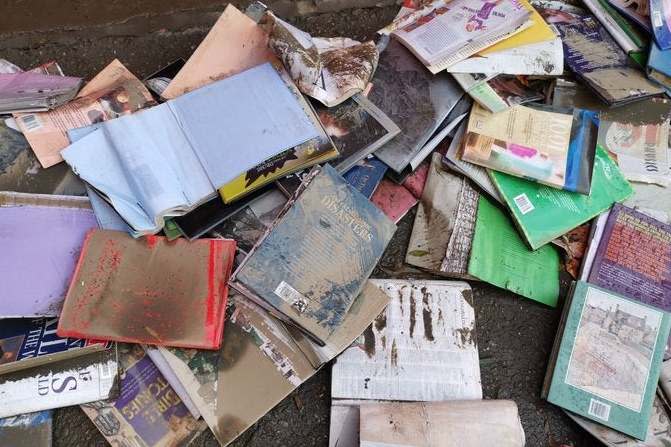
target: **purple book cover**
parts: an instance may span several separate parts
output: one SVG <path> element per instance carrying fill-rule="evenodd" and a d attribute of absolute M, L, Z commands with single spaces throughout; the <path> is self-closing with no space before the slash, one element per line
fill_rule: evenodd
<path fill-rule="evenodd" d="M 568 67 L 604 101 L 610 105 L 617 104 L 660 93 L 660 89 L 646 78 L 642 71 L 632 66 L 626 53 L 618 45 L 608 32 L 596 19 L 589 15 L 581 15 L 553 9 L 541 9 L 539 11 L 546 21 L 557 28 L 563 43 L 565 60 Z"/>
<path fill-rule="evenodd" d="M 75 208 L 25 205 L 27 206 L 0 206 L 0 220 L 2 224 L 0 231 L 0 270 L 3 276 L 0 286 L 0 318 L 58 316 L 87 231 L 98 226 L 93 210 L 82 208 Z"/>
<path fill-rule="evenodd" d="M 671 311 L 671 226 L 620 204 L 615 204 L 608 218 L 589 277 L 589 282 L 615 292 L 667 311 Z"/>

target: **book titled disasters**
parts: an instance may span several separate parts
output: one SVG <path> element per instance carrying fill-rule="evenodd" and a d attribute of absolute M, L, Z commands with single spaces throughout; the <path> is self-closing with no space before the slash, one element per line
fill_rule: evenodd
<path fill-rule="evenodd" d="M 550 402 L 572 412 L 641 440 L 645 438 L 651 413 L 664 350 L 671 323 L 666 312 L 629 299 L 579 280 L 566 304 L 553 350 L 542 394 Z"/>
<path fill-rule="evenodd" d="M 286 321 L 290 321 L 321 345 L 340 324 L 374 268 L 397 227 L 385 215 L 339 175 L 329 164 L 311 172 L 270 229 L 251 251 L 230 279 L 232 286 Z"/>

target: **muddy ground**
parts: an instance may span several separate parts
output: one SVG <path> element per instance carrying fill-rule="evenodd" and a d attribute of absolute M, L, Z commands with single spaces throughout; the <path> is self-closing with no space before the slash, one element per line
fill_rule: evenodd
<path fill-rule="evenodd" d="M 142 2 L 87 0 L 0 0 L 0 56 L 26 68 L 56 58 L 67 74 L 90 78 L 114 58 L 118 58 L 141 78 L 179 57 L 188 58 L 223 8 L 224 3 L 207 0 L 147 0 Z M 476 321 L 484 395 L 491 399 L 512 399 L 518 403 L 528 446 L 590 446 L 599 444 L 564 415 L 562 411 L 540 399 L 540 391 L 559 317 L 559 311 L 489 286 L 473 283 L 477 317 Z M 328 441 L 330 367 L 327 366 L 269 413 L 231 445 L 238 447 L 295 446 L 326 446 Z M 285 0 L 269 3 L 285 9 L 288 14 L 304 11 L 307 4 L 309 12 L 348 8 L 339 12 L 293 17 L 290 21 L 314 35 L 335 36 L 341 35 L 361 39 L 369 38 L 395 15 L 397 6 L 355 8 L 350 6 L 393 3 L 388 1 L 346 0 L 338 1 L 318 0 L 293 4 Z M 103 446 L 105 441 L 85 415 L 76 407 L 56 411 L 54 446 Z M 414 215 L 414 210 L 402 220 L 399 229 L 375 276 L 400 277 L 414 276 L 402 263 Z M 216 446 L 213 436 L 209 432 L 197 439 L 196 446 Z"/>

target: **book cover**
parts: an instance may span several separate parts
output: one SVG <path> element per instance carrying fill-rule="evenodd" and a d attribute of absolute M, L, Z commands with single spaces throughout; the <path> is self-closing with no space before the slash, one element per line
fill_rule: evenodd
<path fill-rule="evenodd" d="M 362 160 L 347 171 L 343 175 L 346 181 L 359 191 L 363 195 L 368 198 L 372 196 L 374 192 L 383 178 L 388 168 L 384 163 L 375 157 Z"/>
<path fill-rule="evenodd" d="M 586 83 L 603 101 L 610 105 L 618 104 L 661 93 L 661 89 L 644 77 L 640 70 L 633 66 L 630 62 L 627 54 L 613 39 L 605 28 L 595 19 L 589 15 L 551 9 L 543 9 L 539 11 L 548 22 L 554 25 L 560 33 L 564 47 L 565 59 L 566 63 L 579 79 Z"/>
<path fill-rule="evenodd" d="M 3 319 L 0 328 L 0 374 L 11 372 L 82 355 L 93 352 L 110 348 L 112 343 L 75 338 L 61 338 L 56 333 L 58 318 L 40 318 L 34 319 L 22 318 L 20 319 Z"/>
<path fill-rule="evenodd" d="M 671 311 L 671 224 L 666 224 L 635 210 L 619 204 L 615 204 L 609 214 L 592 265 L 588 281 L 593 284 L 666 311 Z"/>
<path fill-rule="evenodd" d="M 42 168 L 24 136 L 19 132 L 7 126 L 4 119 L 0 119 L 0 174 L 0 191 L 13 191 L 25 193 L 66 195 L 85 195 L 84 185 L 71 170 L 68 166 L 62 164 L 46 169 Z"/>
<path fill-rule="evenodd" d="M 112 398 L 118 395 L 118 380 L 119 376 L 116 346 L 109 349 L 42 366 L 0 375 L 0 419 L 26 413 L 70 406 Z"/>
<path fill-rule="evenodd" d="M 0 419 L 0 445 L 11 447 L 17 446 L 42 447 L 52 447 L 52 433 L 53 411 L 49 410 L 46 410 L 37 412 L 19 415 L 11 417 Z"/>
<path fill-rule="evenodd" d="M 638 26 L 649 34 L 652 34 L 652 29 L 648 2 L 632 2 L 625 0 L 608 0 L 608 3 Z"/>
<path fill-rule="evenodd" d="M 509 447 L 523 447 L 527 443 L 516 403 L 511 400 L 488 400 L 467 400 L 444 402 L 375 402 L 360 406 L 360 447 L 412 446 L 423 447 L 435 446 L 448 447 L 467 447 L 486 446 Z"/>
<path fill-rule="evenodd" d="M 671 422 L 662 398 L 656 395 L 654 399 L 653 407 L 645 438 L 641 441 L 617 431 L 567 411 L 565 411 L 566 415 L 574 421 L 581 427 L 608 447 L 665 447 L 671 444 Z"/>
<path fill-rule="evenodd" d="M 639 439 L 645 438 L 651 413 L 664 350 L 670 327 L 669 315 L 661 310 L 633 301 L 584 282 L 579 281 L 574 288 L 564 326 L 555 362 L 548 371 L 548 376 L 551 380 L 547 396 L 549 402 L 594 421 Z"/>
<path fill-rule="evenodd" d="M 441 154 L 434 152 L 425 187 L 419 203 L 406 253 L 405 262 L 416 267 L 447 276 L 462 277 L 467 275 L 468 260 L 470 255 L 478 198 L 479 194 L 470 185 L 466 179 L 442 167 Z"/>
<path fill-rule="evenodd" d="M 615 159 L 621 171 L 628 180 L 639 182 L 652 183 L 662 186 L 671 186 L 671 155 L 668 150 L 671 112 L 671 101 L 659 98 L 651 98 L 636 102 L 626 107 L 602 111 L 599 117 L 599 127 L 597 144 L 607 151 L 611 157 Z"/>
<path fill-rule="evenodd" d="M 140 345 L 132 345 L 120 344 L 118 348 L 120 375 L 120 392 L 116 399 L 82 404 L 81 408 L 111 445 L 122 445 L 126 447 L 157 447 L 186 446 L 206 429 L 206 424 L 193 418 L 186 407 Z"/>
<path fill-rule="evenodd" d="M 315 104 L 315 110 L 319 119 L 327 133 L 331 138 L 339 153 L 338 158 L 330 162 L 340 173 L 345 172 L 361 160 L 385 144 L 401 132 L 399 127 L 383 112 L 362 94 L 358 94 L 338 105 L 330 108 L 319 104 Z"/>
<path fill-rule="evenodd" d="M 533 22 L 530 18 L 532 8 L 527 9 L 518 1 L 508 0 L 485 2 L 466 0 L 449 2 L 441 1 L 432 3 L 430 8 L 418 17 L 392 31 L 391 35 L 400 41 L 414 53 L 433 75 L 458 62 L 532 26 Z"/>
<path fill-rule="evenodd" d="M 405 47 L 395 40 L 391 40 L 380 56 L 379 64 L 372 81 L 373 87 L 367 98 L 387 115 L 402 130 L 399 134 L 375 152 L 376 157 L 400 174 L 430 138 L 463 95 L 463 91 L 452 77 L 446 73 L 432 75 Z"/>
<path fill-rule="evenodd" d="M 371 399 L 417 401 L 437 401 L 461 399 L 482 399 L 482 391 L 475 325 L 475 313 L 471 288 L 467 283 L 451 281 L 403 280 L 377 279 L 372 281 L 391 298 L 391 302 L 358 339 L 337 358 L 332 370 L 331 395 L 333 399 Z"/>
<path fill-rule="evenodd" d="M 650 0 L 649 4 L 650 12 L 650 17 L 652 24 L 653 31 L 656 42 L 660 49 L 665 50 L 671 49 L 671 2 L 668 0 Z"/>
<path fill-rule="evenodd" d="M 89 230 L 99 227 L 87 198 L 49 195 L 3 193 L 0 196 L 0 219 L 3 229 L 0 233 L 0 269 L 3 273 L 3 281 L 0 281 L 0 317 L 9 318 L 52 316 L 58 316 L 86 234 Z"/>
<path fill-rule="evenodd" d="M 494 114 L 475 104 L 471 112 L 464 140 L 461 156 L 462 160 L 557 188 L 589 195 L 590 190 L 597 130 L 595 113 L 578 109 L 571 112 L 567 110 L 538 109 L 524 106 L 519 106 Z"/>
<path fill-rule="evenodd" d="M 518 233 L 507 215 L 484 196 L 480 196 L 468 268 L 468 273 L 481 280 L 550 306 L 556 307 L 559 296 L 559 281 L 560 259 L 556 249 L 550 245 L 543 246 L 534 251 L 530 250 Z"/>
<path fill-rule="evenodd" d="M 650 46 L 650 51 L 648 59 L 647 70 L 648 78 L 665 88 L 667 92 L 671 91 L 671 50 L 661 50 L 654 41 Z"/>
<path fill-rule="evenodd" d="M 591 219 L 609 208 L 616 202 L 620 202 L 632 195 L 633 190 L 614 162 L 603 149 L 597 147 L 594 166 L 591 191 L 589 195 L 578 194 L 553 188 L 506 174 L 493 171 L 488 172 L 509 209 L 518 228 L 531 248 L 536 249 Z"/>
<path fill-rule="evenodd" d="M 419 199 L 412 194 L 408 189 L 384 177 L 369 200 L 386 215 L 392 222 L 397 223 L 417 204 Z"/>
<path fill-rule="evenodd" d="M 289 75 L 283 67 L 277 65 L 276 70 L 314 128 L 317 135 L 298 145 L 271 157 L 259 164 L 243 172 L 219 188 L 219 193 L 224 202 L 228 204 L 270 183 L 279 178 L 284 177 L 290 174 L 333 159 L 343 155 L 339 146 L 335 145 L 328 128 L 320 119 L 312 106 L 293 83 Z"/>
<path fill-rule="evenodd" d="M 281 216 L 234 273 L 230 281 L 234 287 L 259 302 L 270 306 L 322 343 L 340 323 L 377 263 L 395 231 L 396 227 L 388 218 L 327 164 L 322 169 L 315 169 L 309 182 L 304 182 L 294 201 L 290 201 Z"/>
<path fill-rule="evenodd" d="M 301 350 L 293 340 L 282 323 L 249 300 L 239 295 L 232 295 L 227 311 L 226 334 L 222 348 L 217 374 L 216 425 L 210 426 L 221 446 L 228 445 L 316 372 Z"/>
<path fill-rule="evenodd" d="M 127 342 L 207 349 L 218 349 L 222 339 L 225 305 L 228 293 L 227 280 L 231 270 L 235 251 L 235 241 L 220 239 L 201 239 L 191 242 L 181 239 L 170 242 L 164 237 L 152 236 L 137 240 L 125 233 L 106 230 L 95 230 L 88 233 L 59 319 L 57 334 L 63 337 L 80 337 Z"/>

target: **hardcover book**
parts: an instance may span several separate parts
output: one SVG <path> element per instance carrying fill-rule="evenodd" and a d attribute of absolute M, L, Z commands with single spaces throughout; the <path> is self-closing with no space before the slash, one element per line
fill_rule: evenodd
<path fill-rule="evenodd" d="M 186 407 L 147 355 L 140 345 L 119 345 L 119 366 L 123 372 L 121 376 L 119 397 L 113 400 L 99 401 L 81 405 L 81 408 L 111 445 L 122 445 L 128 447 L 170 447 L 180 445 L 187 446 L 206 429 L 206 424 L 193 418 Z"/>
<path fill-rule="evenodd" d="M 494 114 L 475 103 L 470 115 L 461 156 L 462 160 L 544 184 L 556 188 L 589 195 L 594 161 L 594 151 L 597 133 L 596 117 L 595 113 L 577 109 L 572 113 L 567 110 L 548 110 L 519 106 Z"/>
<path fill-rule="evenodd" d="M 481 280 L 550 306 L 556 307 L 559 296 L 559 282 L 560 260 L 556 248 L 550 245 L 543 246 L 534 251 L 530 250 L 525 244 L 508 216 L 484 196 L 480 196 L 468 267 L 468 274 Z"/>
<path fill-rule="evenodd" d="M 110 348 L 112 344 L 91 340 L 71 338 L 61 338 L 56 333 L 58 318 L 42 318 L 32 319 L 22 318 L 20 319 L 3 319 L 0 328 L 0 374 L 12 372 L 62 360 Z"/>
<path fill-rule="evenodd" d="M 550 361 L 542 394 L 550 402 L 576 414 L 639 439 L 645 439 L 659 377 L 662 358 L 671 323 L 666 312 L 629 299 L 579 280 L 575 286 L 565 307 Z"/>
<path fill-rule="evenodd" d="M 648 80 L 633 64 L 626 53 L 613 39 L 605 28 L 594 18 L 590 15 L 550 9 L 543 9 L 539 12 L 558 29 L 564 46 L 565 60 L 569 68 L 598 95 L 601 100 L 610 105 L 620 104 L 645 97 L 662 93 L 662 89 Z"/>
<path fill-rule="evenodd" d="M 0 375 L 0 419 L 21 414 L 70 406 L 112 398 L 118 395 L 118 378 L 119 374 L 116 349 L 116 345 L 109 349 L 33 368 Z"/>
<path fill-rule="evenodd" d="M 671 91 L 671 50 L 661 50 L 654 41 L 650 46 L 650 50 L 647 67 L 647 74 L 649 79 L 665 88 L 667 92 Z"/>
<path fill-rule="evenodd" d="M 63 337 L 78 337 L 205 349 L 218 349 L 222 340 L 225 306 L 228 293 L 227 280 L 231 270 L 235 251 L 235 241 L 220 239 L 201 239 L 191 242 L 181 239 L 170 242 L 163 237 L 154 236 L 136 240 L 125 233 L 106 230 L 94 230 L 87 235 L 59 321 L 57 334 Z"/>
<path fill-rule="evenodd" d="M 386 216 L 340 176 L 329 164 L 321 168 L 315 168 L 290 201 L 274 224 L 252 250 L 232 276 L 231 285 L 261 305 L 274 311 L 279 316 L 297 326 L 322 344 L 340 323 L 382 255 L 396 228 Z"/>
<path fill-rule="evenodd" d="M 373 87 L 367 98 L 400 127 L 401 132 L 375 152 L 376 157 L 383 161 L 393 170 L 400 174 L 420 151 L 463 96 L 463 91 L 452 77 L 446 73 L 432 74 L 399 42 L 392 40 L 381 54 L 379 64 L 372 81 Z"/>
<path fill-rule="evenodd" d="M 3 279 L 0 283 L 0 318 L 22 317 L 58 316 L 86 234 L 89 230 L 99 227 L 87 198 L 78 197 L 12 193 L 0 193 L 0 219 L 3 229 L 0 233 L 0 269 L 3 273 Z"/>
<path fill-rule="evenodd" d="M 591 219 L 609 208 L 616 202 L 623 201 L 632 195 L 633 190 L 615 163 L 602 148 L 597 147 L 590 195 L 578 194 L 553 188 L 506 174 L 493 171 L 489 173 L 497 189 L 509 208 L 515 222 L 526 241 L 532 249 L 536 249 Z"/>
<path fill-rule="evenodd" d="M 671 224 L 666 224 L 635 210 L 615 203 L 605 224 L 588 279 L 591 283 L 646 304 L 657 307 L 666 311 L 671 311 Z"/>
<path fill-rule="evenodd" d="M 368 198 L 372 196 L 374 192 L 383 178 L 388 168 L 384 163 L 375 157 L 362 160 L 343 174 L 343 177 L 363 195 Z"/>

